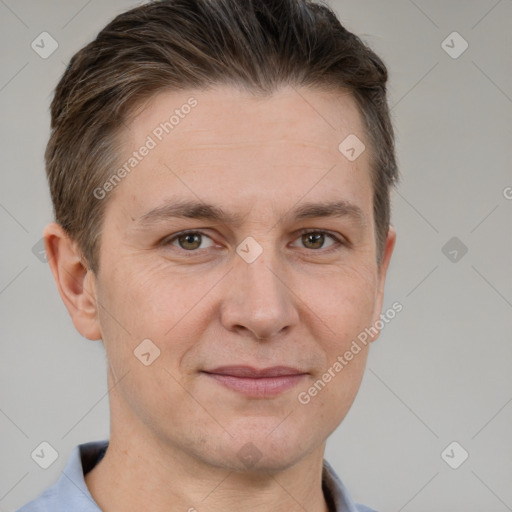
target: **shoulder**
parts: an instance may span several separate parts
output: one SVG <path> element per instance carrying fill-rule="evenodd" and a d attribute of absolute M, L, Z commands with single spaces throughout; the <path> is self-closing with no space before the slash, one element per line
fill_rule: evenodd
<path fill-rule="evenodd" d="M 85 443 L 77 446 L 72 451 L 58 481 L 48 488 L 37 497 L 20 508 L 15 512 L 68 512 L 72 510 L 76 512 L 100 512 L 99 508 L 90 494 L 84 479 L 84 475 L 97 464 L 104 454 L 108 445 L 108 440 Z"/>
<path fill-rule="evenodd" d="M 364 505 L 359 504 L 355 504 L 355 505 L 357 512 L 377 512 L 376 510 L 371 508 Z"/>
<path fill-rule="evenodd" d="M 323 489 L 330 508 L 336 512 L 377 512 L 377 511 L 365 505 L 355 503 L 351 497 L 349 492 L 337 474 L 333 467 L 324 458 L 323 465 L 323 471 L 322 475 Z"/>
<path fill-rule="evenodd" d="M 35 499 L 27 503 L 17 510 L 16 512 L 51 512 L 55 510 L 56 488 L 54 485 L 46 490 Z"/>

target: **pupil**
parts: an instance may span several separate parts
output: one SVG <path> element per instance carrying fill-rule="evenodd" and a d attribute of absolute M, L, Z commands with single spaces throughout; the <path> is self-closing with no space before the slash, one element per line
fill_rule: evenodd
<path fill-rule="evenodd" d="M 311 241 L 313 245 L 317 244 L 319 240 L 320 242 L 322 241 L 323 237 L 324 236 L 320 233 L 312 233 L 314 234 L 309 234 L 305 236 L 309 239 L 308 242 L 308 243 Z M 322 245 L 321 243 L 319 244 Z"/>
<path fill-rule="evenodd" d="M 187 234 L 183 236 L 183 238 L 185 241 L 185 245 L 189 244 L 194 244 L 194 239 L 196 239 L 196 244 L 199 237 L 199 235 L 195 234 Z M 188 247 L 183 247 L 186 248 Z M 188 248 L 190 248 L 189 246 Z"/>

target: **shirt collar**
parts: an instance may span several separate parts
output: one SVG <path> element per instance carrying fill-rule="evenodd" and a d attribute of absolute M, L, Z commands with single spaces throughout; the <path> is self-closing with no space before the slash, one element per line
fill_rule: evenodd
<path fill-rule="evenodd" d="M 329 512 L 375 512 L 375 511 L 365 506 L 356 504 L 352 499 L 347 489 L 336 473 L 333 467 L 324 459 L 323 461 L 322 486 L 325 498 L 329 508 Z"/>
<path fill-rule="evenodd" d="M 66 512 L 71 509 L 75 512 L 102 512 L 90 493 L 85 482 L 84 475 L 94 467 L 103 457 L 108 446 L 108 440 L 90 442 L 78 445 L 73 449 L 58 481 L 38 498 L 32 502 L 33 508 L 22 508 L 17 512 L 36 512 L 47 509 L 37 507 L 38 502 L 54 512 Z M 329 512 L 375 512 L 368 508 L 354 503 L 346 488 L 339 478 L 331 465 L 324 458 L 322 474 L 322 488 L 329 507 Z"/>

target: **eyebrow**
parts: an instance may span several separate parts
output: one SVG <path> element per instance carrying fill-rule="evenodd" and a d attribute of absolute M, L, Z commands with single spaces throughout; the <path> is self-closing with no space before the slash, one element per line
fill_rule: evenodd
<path fill-rule="evenodd" d="M 220 206 L 193 200 L 176 200 L 154 208 L 144 214 L 136 220 L 138 225 L 145 226 L 175 218 L 183 218 L 213 221 L 237 226 L 241 224 L 247 215 L 224 211 Z M 299 220 L 332 217 L 345 217 L 362 226 L 366 226 L 366 217 L 361 208 L 356 205 L 345 200 L 323 202 L 310 202 L 302 203 L 281 216 L 278 222 L 282 220 Z"/>

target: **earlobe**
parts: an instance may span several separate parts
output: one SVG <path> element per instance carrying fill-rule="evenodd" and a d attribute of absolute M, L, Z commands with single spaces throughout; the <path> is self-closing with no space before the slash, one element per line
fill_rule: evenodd
<path fill-rule="evenodd" d="M 88 339 L 93 340 L 101 339 L 101 332 L 99 327 L 97 302 L 95 286 L 95 277 L 92 272 L 84 263 L 76 242 L 70 239 L 65 230 L 58 223 L 50 223 L 45 229 L 43 233 L 48 262 L 61 297 L 70 315 L 74 325 L 78 332 Z"/>

